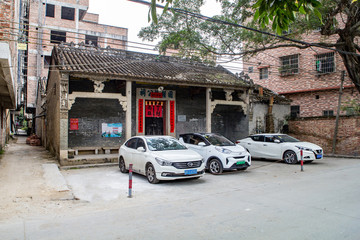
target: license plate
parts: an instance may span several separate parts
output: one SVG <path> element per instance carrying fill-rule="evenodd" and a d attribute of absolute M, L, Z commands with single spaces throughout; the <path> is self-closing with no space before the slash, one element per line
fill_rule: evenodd
<path fill-rule="evenodd" d="M 245 164 L 245 161 L 237 161 L 237 163 L 235 164 L 240 165 Z"/>
<path fill-rule="evenodd" d="M 190 175 L 197 174 L 197 169 L 192 169 L 190 170 L 185 170 L 184 173 L 186 175 Z"/>
<path fill-rule="evenodd" d="M 318 159 L 322 158 L 322 154 L 317 154 L 319 155 L 316 155 L 317 160 Z"/>

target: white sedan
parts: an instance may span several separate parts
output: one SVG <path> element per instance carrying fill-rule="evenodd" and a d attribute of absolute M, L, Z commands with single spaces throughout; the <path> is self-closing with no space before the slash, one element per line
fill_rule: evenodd
<path fill-rule="evenodd" d="M 299 140 L 285 134 L 255 134 L 243 139 L 236 141 L 236 143 L 242 146 L 249 151 L 253 158 L 258 158 L 279 160 L 283 160 L 289 164 L 294 164 L 301 161 L 301 149 L 303 153 L 302 158 L 304 162 L 312 162 L 313 160 L 322 159 L 323 157 L 323 149 L 319 146 L 315 144 L 307 142 L 303 142 Z"/>
<path fill-rule="evenodd" d="M 140 174 L 145 175 L 150 183 L 157 183 L 161 180 L 171 180 L 189 178 L 195 178 L 202 177 L 205 172 L 205 164 L 201 155 L 189 149 L 188 149 L 175 138 L 168 136 L 137 136 L 129 139 L 119 148 L 119 168 L 122 173 L 127 173 L 129 169 L 129 164 L 133 164 L 132 166 L 133 171 Z"/>
<path fill-rule="evenodd" d="M 193 150 L 199 153 L 204 159 L 206 163 L 206 167 L 210 173 L 215 174 L 221 174 L 225 170 L 246 170 L 251 164 L 251 156 L 243 147 L 239 146 L 232 142 L 228 139 L 223 136 L 213 133 L 189 133 L 185 134 L 181 134 L 179 137 L 180 142 L 183 142 L 188 148 Z"/>

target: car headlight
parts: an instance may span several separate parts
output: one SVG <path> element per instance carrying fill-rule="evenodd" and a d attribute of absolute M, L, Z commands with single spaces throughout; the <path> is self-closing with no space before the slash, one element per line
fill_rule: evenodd
<path fill-rule="evenodd" d="M 171 166 L 172 164 L 172 162 L 166 160 L 156 157 L 155 159 L 159 165 L 164 166 Z"/>
<path fill-rule="evenodd" d="M 231 150 L 224 148 L 219 147 L 215 147 L 216 150 L 222 153 L 226 154 L 230 154 L 233 152 Z"/>
<path fill-rule="evenodd" d="M 295 146 L 299 149 L 305 151 L 314 151 L 312 149 L 300 146 Z"/>

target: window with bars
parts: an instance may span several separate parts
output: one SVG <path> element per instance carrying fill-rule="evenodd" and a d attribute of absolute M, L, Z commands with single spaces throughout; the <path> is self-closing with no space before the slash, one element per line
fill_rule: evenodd
<path fill-rule="evenodd" d="M 281 57 L 280 58 L 280 64 L 281 66 L 279 70 L 281 76 L 291 75 L 299 73 L 299 56 L 297 53 L 296 55 L 292 55 Z"/>
<path fill-rule="evenodd" d="M 267 68 L 262 68 L 258 69 L 260 70 L 260 79 L 267 79 L 268 77 L 268 68 L 266 67 Z"/>
<path fill-rule="evenodd" d="M 316 71 L 318 74 L 322 74 L 335 72 L 335 65 L 334 52 L 329 52 L 331 53 L 320 54 L 316 55 L 315 65 Z"/>

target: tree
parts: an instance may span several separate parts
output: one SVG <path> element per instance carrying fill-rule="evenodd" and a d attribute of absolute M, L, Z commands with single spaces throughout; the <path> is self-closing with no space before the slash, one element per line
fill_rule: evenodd
<path fill-rule="evenodd" d="M 200 16 L 200 7 L 204 4 L 205 0 L 159 0 L 168 4 L 172 3 L 172 11 L 165 11 L 152 22 L 150 26 L 142 29 L 139 34 L 142 39 L 152 41 L 160 38 L 159 51 L 164 53 L 168 48 L 179 49 L 179 56 L 205 59 L 212 59 L 208 56 L 231 56 L 235 59 L 248 56 L 269 49 L 288 47 L 307 48 L 312 44 L 337 50 L 342 58 L 350 78 L 360 93 L 360 48 L 359 44 L 360 30 L 360 1 L 352 0 L 300 0 L 296 1 L 288 0 L 259 0 L 255 1 L 243 0 L 221 0 L 222 14 L 206 20 Z M 291 25 L 291 33 L 285 37 L 301 40 L 302 35 L 318 28 L 324 37 L 336 37 L 336 41 L 327 41 L 305 44 L 298 42 L 293 42 L 280 38 L 264 34 L 265 32 L 276 33 L 287 31 Z M 152 7 L 151 13 L 154 18 L 155 11 Z M 259 31 L 252 31 L 248 28 L 261 30 Z M 157 0 L 152 0 L 153 5 Z"/>

